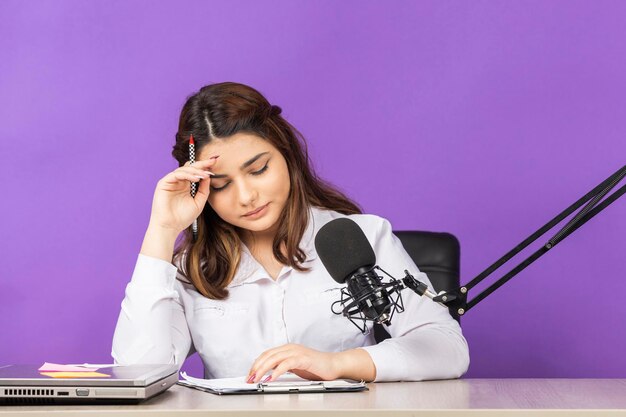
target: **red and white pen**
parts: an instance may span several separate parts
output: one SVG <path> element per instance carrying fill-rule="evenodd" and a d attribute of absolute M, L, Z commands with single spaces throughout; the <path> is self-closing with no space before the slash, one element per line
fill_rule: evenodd
<path fill-rule="evenodd" d="M 193 135 L 190 135 L 189 144 L 189 154 L 190 166 L 195 162 L 195 144 L 194 140 Z M 197 219 L 194 219 L 192 227 L 193 238 L 195 242 L 197 239 L 197 234 L 198 230 Z M 196 194 L 197 188 L 197 183 L 192 181 L 191 186 L 191 195 L 194 199 Z"/>

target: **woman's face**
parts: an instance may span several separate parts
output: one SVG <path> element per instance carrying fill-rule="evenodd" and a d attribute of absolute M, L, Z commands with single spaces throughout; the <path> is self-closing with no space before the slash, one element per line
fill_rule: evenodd
<path fill-rule="evenodd" d="M 261 232 L 273 230 L 286 203 L 290 192 L 290 178 L 286 161 L 280 152 L 269 142 L 253 134 L 240 132 L 227 138 L 220 138 L 203 147 L 197 160 L 208 159 L 213 156 L 220 155 L 211 169 L 215 176 L 211 178 L 211 189 L 208 202 L 221 219 L 237 227 L 254 232 Z"/>

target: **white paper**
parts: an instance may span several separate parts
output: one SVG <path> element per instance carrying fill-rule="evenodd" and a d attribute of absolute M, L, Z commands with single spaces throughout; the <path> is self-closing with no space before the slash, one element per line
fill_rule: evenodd
<path fill-rule="evenodd" d="M 85 367 L 82 365 L 77 366 L 75 365 L 71 365 L 51 363 L 45 362 L 38 370 L 41 372 L 94 372 L 99 369 L 96 367 Z"/>
<path fill-rule="evenodd" d="M 244 376 L 232 378 L 210 379 L 202 379 L 189 376 L 184 372 L 180 372 L 183 379 L 189 383 L 196 386 L 213 390 L 213 391 L 227 393 L 225 392 L 257 391 L 260 384 L 251 383 L 247 383 Z M 345 380 L 323 381 L 312 381 L 304 379 L 292 373 L 285 373 L 279 377 L 276 381 L 265 383 L 268 387 L 291 386 L 324 385 L 324 387 L 333 388 L 364 386 L 364 381 L 356 382 Z"/>
<path fill-rule="evenodd" d="M 255 391 L 258 389 L 258 385 L 253 383 L 247 383 L 245 377 L 214 379 L 204 379 L 192 377 L 187 375 L 186 372 L 181 372 L 181 376 L 188 382 L 200 387 L 212 389 L 218 391 L 229 391 L 250 390 Z"/>
<path fill-rule="evenodd" d="M 101 368 L 109 368 L 122 366 L 124 365 L 116 364 L 96 364 L 85 363 L 81 364 L 72 364 L 67 366 L 72 366 L 87 367 L 100 369 Z"/>

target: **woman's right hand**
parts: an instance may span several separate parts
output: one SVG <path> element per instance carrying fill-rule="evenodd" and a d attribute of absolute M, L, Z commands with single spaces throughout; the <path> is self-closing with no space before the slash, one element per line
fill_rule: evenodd
<path fill-rule="evenodd" d="M 150 227 L 168 231 L 177 236 L 181 232 L 192 224 L 195 219 L 199 217 L 207 201 L 210 191 L 210 168 L 215 164 L 217 156 L 207 160 L 197 161 L 192 165 L 188 162 L 183 166 L 169 173 L 158 181 L 154 194 L 150 222 Z M 198 183 L 195 198 L 191 196 L 191 182 Z"/>

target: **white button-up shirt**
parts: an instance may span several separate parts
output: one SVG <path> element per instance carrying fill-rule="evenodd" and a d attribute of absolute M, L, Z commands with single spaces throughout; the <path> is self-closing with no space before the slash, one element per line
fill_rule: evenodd
<path fill-rule="evenodd" d="M 175 363 L 181 366 L 187 356 L 198 351 L 205 368 L 205 378 L 219 378 L 245 376 L 256 358 L 266 350 L 288 343 L 294 343 L 325 352 L 336 352 L 360 347 L 368 352 L 376 366 L 376 381 L 393 381 L 456 378 L 465 373 L 469 365 L 468 346 L 460 327 L 444 307 L 407 289 L 402 292 L 405 311 L 394 315 L 391 326 L 385 327 L 392 337 L 376 345 L 371 321 L 366 322 L 371 332 L 364 334 L 346 318 L 331 311 L 331 304 L 340 299 L 340 289 L 345 286 L 333 280 L 317 256 L 313 239 L 322 226 L 335 218 L 349 217 L 360 226 L 374 249 L 378 266 L 396 278 L 403 278 L 405 268 L 417 279 L 427 284 L 433 290 L 428 277 L 418 269 L 396 236 L 387 220 L 373 215 L 347 215 L 311 207 L 308 225 L 300 245 L 307 257 L 303 265 L 311 269 L 306 273 L 284 266 L 274 281 L 243 244 L 241 260 L 234 279 L 228 286 L 229 296 L 224 300 L 213 300 L 202 296 L 169 262 L 139 254 L 131 281 L 127 286 L 113 341 L 112 356 L 116 363 L 124 364 L 149 363 Z"/>

